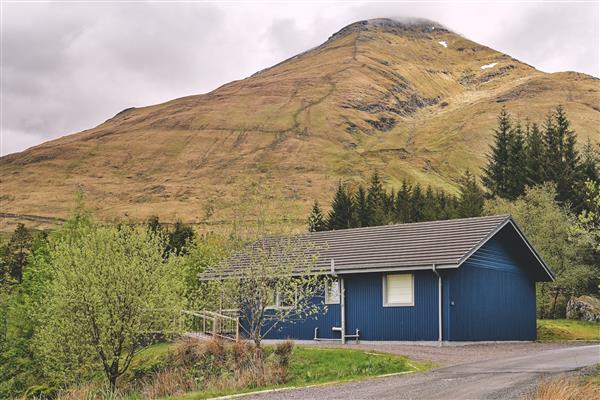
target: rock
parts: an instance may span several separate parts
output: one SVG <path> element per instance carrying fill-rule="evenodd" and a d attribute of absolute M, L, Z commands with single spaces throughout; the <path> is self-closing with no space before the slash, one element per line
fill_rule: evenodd
<path fill-rule="evenodd" d="M 365 121 L 367 122 L 376 129 L 383 132 L 391 130 L 396 124 L 396 120 L 393 118 L 381 117 L 377 120 L 369 120 Z"/>
<path fill-rule="evenodd" d="M 566 315 L 568 319 L 581 320 L 593 322 L 600 322 L 600 299 L 590 296 L 582 296 L 578 297 L 572 297 L 567 304 Z"/>

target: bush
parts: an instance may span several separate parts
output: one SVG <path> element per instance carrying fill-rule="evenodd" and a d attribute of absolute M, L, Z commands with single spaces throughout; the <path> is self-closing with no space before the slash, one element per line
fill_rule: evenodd
<path fill-rule="evenodd" d="M 287 368 L 289 365 L 292 353 L 294 346 L 294 342 L 290 340 L 283 341 L 285 342 L 277 344 L 275 348 L 274 353 L 276 357 L 276 362 L 279 367 Z"/>
<path fill-rule="evenodd" d="M 253 388 L 266 385 L 284 383 L 286 378 L 292 351 L 294 346 L 293 342 L 289 341 L 277 345 L 271 355 L 267 356 L 264 350 L 256 347 L 254 343 L 241 341 L 233 343 L 227 343 L 220 340 L 216 340 L 205 342 L 193 339 L 186 339 L 179 343 L 169 358 L 167 364 L 172 368 L 187 371 L 188 376 L 195 381 L 198 389 L 207 390 Z M 168 387 L 167 383 L 162 384 L 158 382 L 153 386 Z M 159 378 L 167 381 L 170 376 L 164 377 Z M 159 379 L 158 374 L 154 379 Z"/>

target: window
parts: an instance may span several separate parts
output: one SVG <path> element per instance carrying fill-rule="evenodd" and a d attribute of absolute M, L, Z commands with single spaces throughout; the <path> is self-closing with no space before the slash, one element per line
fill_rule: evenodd
<path fill-rule="evenodd" d="M 340 304 L 340 285 L 338 279 L 334 279 L 326 283 L 325 294 L 325 304 Z"/>
<path fill-rule="evenodd" d="M 276 307 L 279 308 L 292 308 L 296 306 L 297 300 L 297 294 L 293 293 L 285 293 L 287 294 L 281 293 L 278 289 L 276 299 Z"/>
<path fill-rule="evenodd" d="M 389 274 L 383 276 L 383 306 L 393 307 L 394 306 L 414 306 L 414 278 L 413 274 Z"/>
<path fill-rule="evenodd" d="M 270 301 L 266 308 L 269 309 L 274 309 L 293 308 L 296 304 L 298 299 L 296 294 L 288 293 L 287 295 L 283 293 L 278 289 L 270 289 L 269 297 Z"/>

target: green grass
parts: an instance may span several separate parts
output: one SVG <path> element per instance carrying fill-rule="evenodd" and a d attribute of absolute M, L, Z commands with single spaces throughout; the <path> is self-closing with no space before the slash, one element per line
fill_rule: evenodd
<path fill-rule="evenodd" d="M 538 340 L 543 341 L 559 341 L 572 340 L 595 341 L 600 340 L 600 323 L 595 323 L 583 321 L 558 319 L 559 320 L 537 320 L 537 326 Z"/>
<path fill-rule="evenodd" d="M 165 366 L 167 356 L 169 353 L 173 345 L 172 343 L 158 343 L 144 349 L 135 355 L 128 370 L 121 379 L 124 380 L 130 381 L 139 377 L 147 375 L 160 369 Z"/>
<path fill-rule="evenodd" d="M 294 349 L 291 361 L 287 383 L 281 385 L 262 387 L 252 389 L 209 391 L 189 393 L 185 395 L 176 397 L 170 397 L 170 399 L 187 400 L 195 400 L 241 393 L 246 393 L 260 390 L 303 386 L 365 379 L 380 375 L 404 372 L 413 372 L 424 371 L 435 366 L 429 362 L 419 362 L 397 355 L 344 348 L 331 348 L 298 346 Z"/>
<path fill-rule="evenodd" d="M 594 373 L 590 376 L 588 377 L 588 381 L 593 383 L 594 384 L 599 386 L 600 388 L 600 364 L 599 362 L 596 366 Z"/>

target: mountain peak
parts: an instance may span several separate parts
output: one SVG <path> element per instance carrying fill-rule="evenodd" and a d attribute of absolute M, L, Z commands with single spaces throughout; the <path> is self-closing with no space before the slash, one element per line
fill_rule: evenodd
<path fill-rule="evenodd" d="M 450 30 L 438 22 L 422 18 L 404 17 L 396 17 L 392 18 L 377 18 L 358 21 L 346 26 L 334 34 L 329 38 L 331 39 L 346 35 L 353 32 L 366 31 L 374 29 L 378 29 L 397 34 L 401 34 L 409 32 L 422 33 L 429 33 L 437 30 L 442 31 L 449 32 Z"/>

